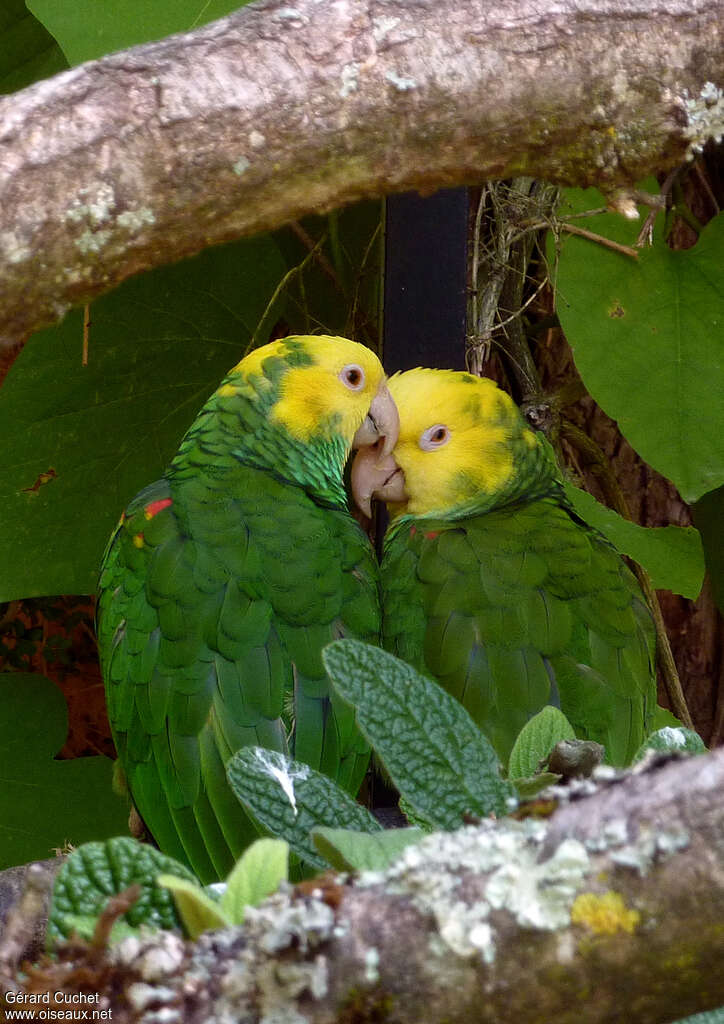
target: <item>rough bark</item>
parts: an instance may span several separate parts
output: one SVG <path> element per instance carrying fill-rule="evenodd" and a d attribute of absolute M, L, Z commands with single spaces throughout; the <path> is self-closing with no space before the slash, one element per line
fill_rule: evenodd
<path fill-rule="evenodd" d="M 384 873 L 364 875 L 353 881 L 330 877 L 278 895 L 250 912 L 245 927 L 208 934 L 192 946 L 169 933 L 146 940 L 128 939 L 110 951 L 68 946 L 59 961 L 33 971 L 22 993 L 61 992 L 55 1005 L 68 1005 L 62 993 L 99 993 L 92 1009 L 111 1009 L 114 1022 L 269 1022 L 429 1024 L 497 1024 L 520 1020 L 561 1024 L 668 1021 L 724 1003 L 724 802 L 724 750 L 697 759 L 670 761 L 612 781 L 609 768 L 591 796 L 589 781 L 547 821 L 493 822 L 427 838 Z"/>
<path fill-rule="evenodd" d="M 724 23 L 721 0 L 504 0 L 494 5 L 481 0 L 264 0 L 202 29 L 91 62 L 0 101 L 0 337 L 13 342 L 134 273 L 196 252 L 207 245 L 271 228 L 311 211 L 323 211 L 365 197 L 414 188 L 420 190 L 523 173 L 558 182 L 594 183 L 610 194 L 648 173 L 680 163 L 690 144 L 722 131 L 722 103 L 706 84 L 724 82 Z"/>

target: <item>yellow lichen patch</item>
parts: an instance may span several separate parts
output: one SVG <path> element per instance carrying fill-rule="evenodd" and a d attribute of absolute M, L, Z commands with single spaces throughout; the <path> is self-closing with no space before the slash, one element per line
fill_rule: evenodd
<path fill-rule="evenodd" d="M 602 935 L 612 935 L 621 931 L 633 933 L 640 921 L 640 912 L 628 909 L 620 893 L 610 890 L 603 894 L 583 893 L 576 898 L 572 908 L 571 915 L 572 923 L 582 925 L 594 933 Z"/>

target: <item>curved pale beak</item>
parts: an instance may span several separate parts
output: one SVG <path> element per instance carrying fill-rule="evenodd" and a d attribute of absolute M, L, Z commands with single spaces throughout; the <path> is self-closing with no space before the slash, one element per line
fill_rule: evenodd
<path fill-rule="evenodd" d="M 404 473 L 391 454 L 382 454 L 382 443 L 363 448 L 355 455 L 351 472 L 351 489 L 356 504 L 367 517 L 371 518 L 371 501 L 373 497 L 388 502 L 404 502 L 407 498 Z"/>
<path fill-rule="evenodd" d="M 379 458 L 389 455 L 397 442 L 399 431 L 399 416 L 397 408 L 386 385 L 383 381 L 373 399 L 365 419 L 353 438 L 352 449 L 375 445 L 380 441 L 382 442 L 378 453 Z"/>

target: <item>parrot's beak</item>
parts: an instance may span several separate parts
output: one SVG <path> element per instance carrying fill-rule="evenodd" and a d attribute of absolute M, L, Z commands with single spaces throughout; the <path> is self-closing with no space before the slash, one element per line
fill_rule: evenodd
<path fill-rule="evenodd" d="M 404 473 L 391 454 L 382 455 L 382 442 L 376 445 L 363 448 L 355 455 L 351 472 L 351 489 L 356 504 L 367 517 L 371 519 L 371 501 L 373 497 L 388 502 L 400 503 L 407 500 Z"/>
<path fill-rule="evenodd" d="M 375 447 L 378 458 L 382 459 L 390 454 L 397 442 L 399 431 L 399 416 L 397 408 L 384 380 L 373 399 L 366 417 L 354 436 L 351 448 L 357 449 L 375 445 L 381 441 L 379 449 Z"/>

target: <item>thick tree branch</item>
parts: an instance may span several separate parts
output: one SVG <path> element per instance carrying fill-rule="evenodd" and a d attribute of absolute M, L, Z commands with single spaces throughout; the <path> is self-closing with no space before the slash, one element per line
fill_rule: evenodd
<path fill-rule="evenodd" d="M 99 992 L 97 1008 L 110 1008 L 115 1024 L 140 1021 L 224 1022 L 296 1021 L 308 1024 L 374 1021 L 402 1024 L 541 1022 L 561 1024 L 615 1022 L 658 1024 L 724 1003 L 724 802 L 724 749 L 704 757 L 666 763 L 610 783 L 561 807 L 550 820 L 499 821 L 427 838 L 383 874 L 365 874 L 353 883 L 331 876 L 276 896 L 248 913 L 245 927 L 206 935 L 194 946 L 168 934 L 142 942 L 132 938 L 106 954 L 90 947 L 72 948 L 31 975 L 23 992 Z"/>
<path fill-rule="evenodd" d="M 310 211 L 323 211 L 358 199 L 413 188 L 423 190 L 517 174 L 532 174 L 555 182 L 595 183 L 610 194 L 650 171 L 680 163 L 690 142 L 720 131 L 721 105 L 706 82 L 724 83 L 724 23 L 721 0 L 560 0 L 546 5 L 529 0 L 336 0 L 264 0 L 202 29 L 86 64 L 0 101 L 0 337 L 15 341 L 134 273 L 197 252 L 204 246 L 275 227 Z"/>

